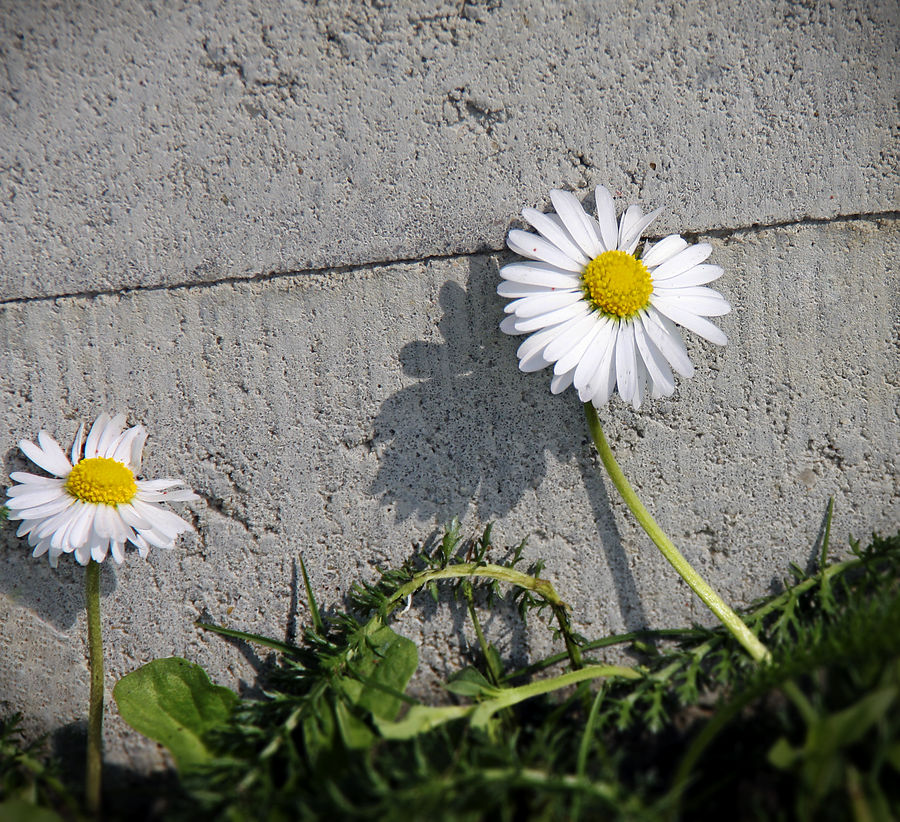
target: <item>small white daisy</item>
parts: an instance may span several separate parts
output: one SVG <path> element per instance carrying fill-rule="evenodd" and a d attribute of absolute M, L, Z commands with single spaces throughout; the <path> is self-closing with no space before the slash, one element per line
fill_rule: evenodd
<path fill-rule="evenodd" d="M 78 562 L 85 566 L 91 559 L 101 563 L 110 551 L 116 563 L 123 562 L 125 541 L 136 546 L 141 557 L 146 557 L 151 547 L 172 548 L 178 535 L 194 529 L 189 523 L 160 505 L 160 501 L 186 501 L 200 499 L 191 490 L 175 487 L 184 484 L 178 479 L 137 480 L 147 433 L 142 424 L 124 430 L 126 418 L 122 414 L 112 417 L 104 412 L 97 418 L 85 441 L 83 423 L 79 429 L 71 451 L 71 463 L 56 441 L 44 430 L 38 434 L 38 445 L 24 439 L 18 445 L 29 460 L 54 476 L 45 477 L 25 472 L 14 472 L 9 475 L 17 484 L 7 489 L 9 520 L 22 520 L 16 535 L 27 536 L 35 557 L 48 553 L 51 566 L 56 567 L 59 555 L 74 552 Z"/>
<path fill-rule="evenodd" d="M 690 245 L 678 235 L 670 235 L 638 252 L 641 235 L 662 209 L 645 215 L 637 204 L 629 206 L 617 223 L 612 195 L 604 186 L 596 187 L 597 220 L 587 214 L 572 193 L 554 189 L 549 195 L 556 213 L 545 214 L 530 208 L 523 209 L 523 217 L 541 236 L 520 230 L 509 231 L 508 248 L 529 260 L 503 266 L 498 295 L 513 299 L 504 309 L 510 315 L 499 326 L 507 334 L 531 334 L 518 348 L 519 368 L 528 373 L 554 364 L 551 391 L 556 395 L 574 384 L 581 400 L 599 406 L 607 402 L 616 388 L 623 400 L 639 407 L 649 388 L 651 397 L 669 396 L 676 390 L 672 370 L 687 378 L 694 372 L 676 323 L 717 344 L 724 345 L 727 337 L 706 318 L 727 314 L 731 307 L 720 293 L 704 286 L 724 274 L 720 266 L 702 264 L 712 251 L 708 243 Z"/>

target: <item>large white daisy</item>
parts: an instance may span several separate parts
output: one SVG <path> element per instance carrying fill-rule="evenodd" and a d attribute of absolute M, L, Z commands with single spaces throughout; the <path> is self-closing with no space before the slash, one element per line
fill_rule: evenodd
<path fill-rule="evenodd" d="M 102 414 L 96 419 L 85 441 L 83 423 L 79 429 L 71 451 L 71 462 L 56 441 L 44 430 L 38 434 L 38 445 L 24 439 L 18 445 L 30 460 L 54 477 L 46 477 L 24 472 L 12 472 L 9 477 L 17 483 L 8 489 L 6 502 L 11 520 L 22 520 L 16 535 L 27 536 L 35 557 L 48 553 L 51 566 L 56 567 L 60 554 L 73 553 L 80 564 L 85 565 L 92 559 L 101 563 L 110 552 L 116 563 L 123 562 L 125 542 L 131 542 L 145 558 L 151 547 L 172 548 L 178 535 L 194 529 L 185 520 L 160 505 L 161 501 L 186 501 L 200 499 L 191 490 L 176 487 L 184 484 L 178 479 L 137 480 L 147 433 L 141 424 L 125 430 L 125 416 Z"/>
<path fill-rule="evenodd" d="M 724 274 L 720 266 L 703 264 L 713 249 L 706 243 L 690 245 L 678 235 L 670 235 L 639 251 L 640 237 L 661 209 L 645 215 L 637 204 L 629 206 L 617 223 L 612 194 L 603 186 L 596 187 L 597 220 L 587 214 L 572 193 L 554 189 L 549 195 L 556 213 L 545 214 L 530 208 L 523 209 L 523 217 L 540 234 L 511 230 L 507 242 L 510 249 L 528 260 L 503 266 L 498 295 L 513 299 L 504 309 L 510 315 L 499 326 L 507 334 L 531 334 L 518 348 L 519 368 L 526 373 L 554 365 L 551 391 L 556 394 L 573 385 L 582 401 L 599 406 L 607 402 L 616 388 L 623 400 L 638 408 L 648 391 L 653 398 L 671 395 L 676 388 L 672 371 L 689 378 L 694 372 L 676 323 L 715 343 L 724 346 L 727 337 L 707 317 L 725 315 L 731 307 L 721 294 L 705 285 Z"/>

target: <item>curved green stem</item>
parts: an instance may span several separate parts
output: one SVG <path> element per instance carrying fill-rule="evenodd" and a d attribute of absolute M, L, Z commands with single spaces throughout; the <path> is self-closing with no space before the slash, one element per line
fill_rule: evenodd
<path fill-rule="evenodd" d="M 543 598 L 550 606 L 557 621 L 566 646 L 566 652 L 574 669 L 579 669 L 583 667 L 581 652 L 568 620 L 567 607 L 550 582 L 507 567 L 486 563 L 471 562 L 457 564 L 444 568 L 423 571 L 415 575 L 410 581 L 399 588 L 387 601 L 384 611 L 385 616 L 397 608 L 410 595 L 433 580 L 479 576 L 503 581 L 534 592 Z"/>
<path fill-rule="evenodd" d="M 739 617 L 695 570 L 661 529 L 643 505 L 632 488 L 615 459 L 603 433 L 596 410 L 589 401 L 584 407 L 589 429 L 603 464 L 613 483 L 640 524 L 668 561 L 691 588 L 756 661 L 768 661 L 771 657 L 770 652 Z"/>
<path fill-rule="evenodd" d="M 85 569 L 85 592 L 87 619 L 90 678 L 90 693 L 87 750 L 86 777 L 86 800 L 89 811 L 95 818 L 99 817 L 101 805 L 102 765 L 102 729 L 104 694 L 104 682 L 102 641 L 100 621 L 100 576 L 100 565 L 91 559 Z"/>

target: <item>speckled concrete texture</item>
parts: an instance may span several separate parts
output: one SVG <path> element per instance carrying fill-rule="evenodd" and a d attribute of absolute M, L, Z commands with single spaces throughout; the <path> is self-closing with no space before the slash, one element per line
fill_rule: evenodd
<path fill-rule="evenodd" d="M 515 340 L 498 333 L 497 256 L 476 256 L 416 264 L 399 264 L 341 274 L 283 276 L 264 282 L 215 284 L 97 297 L 31 301 L 6 307 L 0 325 L 5 397 L 0 445 L 8 471 L 22 465 L 13 442 L 43 425 L 68 442 L 81 419 L 103 408 L 127 408 L 150 429 L 145 475 L 181 475 L 204 499 L 188 507 L 199 532 L 172 553 L 154 552 L 147 564 L 132 555 L 123 567 L 103 566 L 108 591 L 104 601 L 109 682 L 155 656 L 178 654 L 199 662 L 221 683 L 252 687 L 261 659 L 192 627 L 200 616 L 280 637 L 307 617 L 297 600 L 296 559 L 303 552 L 319 597 L 338 606 L 352 581 L 375 578 L 375 566 L 402 561 L 440 523 L 459 515 L 468 533 L 495 519 L 499 545 L 529 537 L 528 556 L 547 559 L 547 573 L 572 605 L 575 625 L 586 634 L 705 620 L 704 611 L 631 520 L 594 465 L 577 397 L 549 395 L 546 374 L 524 375 L 515 370 Z M 897 235 L 884 220 L 853 220 L 813 227 L 795 226 L 712 237 L 714 259 L 729 271 L 722 285 L 736 309 L 721 323 L 732 340 L 724 350 L 691 341 L 698 372 L 670 398 L 633 411 L 617 401 L 601 414 L 620 461 L 644 500 L 699 569 L 733 602 L 746 603 L 812 556 L 828 496 L 836 497 L 835 542 L 898 523 L 896 328 L 899 301 L 885 270 L 898 251 Z M 0 563 L 5 698 L 38 714 L 50 726 L 82 717 L 86 682 L 79 568 L 64 560 L 57 571 L 34 559 L 7 528 Z M 426 595 L 401 626 L 422 644 L 425 667 L 440 675 L 459 649 L 459 615 L 450 604 L 430 608 Z M 551 646 L 540 627 L 526 632 L 499 616 L 494 627 L 505 652 L 515 657 Z M 109 711 L 112 760 L 145 766 L 152 755 Z"/>
<path fill-rule="evenodd" d="M 544 198 L 549 187 L 605 184 L 632 199 L 672 205 L 657 229 L 703 229 L 896 209 L 896 90 L 900 83 L 895 0 L 768 3 L 757 9 L 737 0 L 715 2 L 551 3 L 455 0 L 384 3 L 266 1 L 66 3 L 4 0 L 0 17 L 0 129 L 1 294 L 22 296 L 82 293 L 500 249 L 511 214 Z"/>
<path fill-rule="evenodd" d="M 527 557 L 546 559 L 546 573 L 571 605 L 576 627 L 587 635 L 708 619 L 703 609 L 638 529 L 595 464 L 577 396 L 550 396 L 548 375 L 517 372 L 514 340 L 498 332 L 503 302 L 495 293 L 505 234 L 524 205 L 546 207 L 549 188 L 569 187 L 583 200 L 598 182 L 614 190 L 618 205 L 667 206 L 653 233 L 677 230 L 710 242 L 734 311 L 720 321 L 730 340 L 724 350 L 685 335 L 698 373 L 671 397 L 634 411 L 615 400 L 601 415 L 617 457 L 644 501 L 692 562 L 734 604 L 748 603 L 812 558 L 829 496 L 835 497 L 834 545 L 898 526 L 900 296 L 897 287 L 897 5 L 771 3 L 764 15 L 744 4 L 445 3 L 22 3 L 0 2 L 0 343 L 0 480 L 26 465 L 15 444 L 46 427 L 68 446 L 80 422 L 117 408 L 150 429 L 144 474 L 182 476 L 203 498 L 180 509 L 198 528 L 174 550 L 102 568 L 108 683 L 155 657 L 177 654 L 204 665 L 218 683 L 253 693 L 266 655 L 195 629 L 198 617 L 278 637 L 294 635 L 308 617 L 296 582 L 301 552 L 322 603 L 339 608 L 350 585 L 405 557 L 455 515 L 471 535 L 493 520 L 498 546 L 528 538 Z M 81 569 L 65 557 L 54 572 L 6 528 L 0 528 L 0 696 L 38 731 L 81 727 L 88 705 Z M 454 667 L 469 641 L 458 606 L 423 596 L 398 624 L 422 650 L 421 690 Z M 509 660 L 549 651 L 554 642 L 539 624 L 523 627 L 502 610 L 486 626 Z M 108 762 L 145 769 L 162 765 L 159 751 L 123 726 L 110 700 L 107 717 Z"/>

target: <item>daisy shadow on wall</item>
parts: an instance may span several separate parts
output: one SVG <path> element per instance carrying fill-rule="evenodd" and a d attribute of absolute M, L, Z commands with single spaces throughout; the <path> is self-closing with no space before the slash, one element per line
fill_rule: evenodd
<path fill-rule="evenodd" d="M 380 460 L 370 492 L 392 508 L 398 521 L 414 517 L 446 522 L 457 516 L 467 527 L 504 517 L 532 496 L 538 503 L 535 509 L 552 510 L 554 489 L 543 485 L 551 462 L 577 464 L 596 525 L 589 545 L 573 546 L 573 550 L 590 550 L 607 565 L 614 582 L 624 623 L 631 629 L 647 624 L 601 478 L 592 464 L 580 406 L 555 399 L 542 383 L 509 366 L 517 343 L 497 332 L 503 306 L 495 291 L 500 280 L 496 259 L 478 256 L 470 261 L 466 288 L 452 279 L 441 286 L 437 300 L 442 311 L 433 339 L 410 342 L 398 354 L 404 375 L 414 381 L 384 401 L 374 423 L 373 441 Z M 539 554 L 551 528 L 536 511 L 526 517 L 528 530 L 523 532 Z"/>

